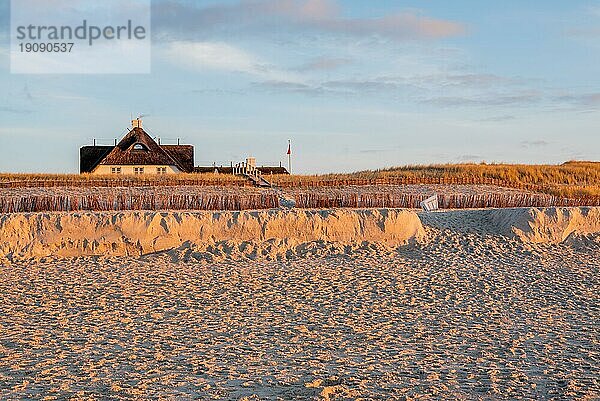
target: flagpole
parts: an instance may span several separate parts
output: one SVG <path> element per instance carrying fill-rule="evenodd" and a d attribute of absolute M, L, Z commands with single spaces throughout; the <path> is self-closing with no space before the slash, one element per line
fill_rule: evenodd
<path fill-rule="evenodd" d="M 290 175 L 292 173 L 291 166 L 291 140 L 288 140 L 288 171 Z"/>

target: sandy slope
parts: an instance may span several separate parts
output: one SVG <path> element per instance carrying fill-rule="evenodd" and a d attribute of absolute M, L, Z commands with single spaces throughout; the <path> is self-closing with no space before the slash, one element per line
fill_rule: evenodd
<path fill-rule="evenodd" d="M 421 238 L 424 232 L 420 221 L 414 212 L 399 210 L 372 209 L 364 210 L 300 210 L 293 209 L 237 212 L 106 212 L 5 214 L 0 216 L 0 236 L 4 239 L 0 246 L 0 255 L 32 257 L 98 255 L 137 255 L 158 252 L 182 246 L 205 246 L 224 241 L 231 241 L 238 244 L 249 242 L 285 241 L 282 250 L 289 244 L 296 244 L 314 241 L 356 242 L 365 241 L 379 242 L 397 246 Z"/>
<path fill-rule="evenodd" d="M 282 255 L 304 244 L 316 241 L 332 242 L 347 245 L 365 241 L 393 246 L 426 240 L 422 223 L 442 228 L 491 234 L 519 238 L 526 242 L 562 242 L 572 234 L 587 234 L 600 232 L 600 208 L 517 208 L 456 211 L 417 214 L 413 211 L 394 209 L 358 209 L 307 210 L 297 209 L 232 212 L 121 212 L 31 213 L 0 214 L 0 257 L 88 256 L 95 255 L 141 255 L 179 248 L 207 249 L 211 247 L 231 248 L 232 253 L 244 253 L 248 244 L 268 249 L 267 254 L 273 256 Z"/>
<path fill-rule="evenodd" d="M 291 245 L 280 238 L 261 241 L 217 241 L 209 245 L 186 243 L 167 252 L 137 257 L 100 257 L 20 259 L 0 263 L 0 399 L 44 398 L 123 399 L 325 400 L 487 399 L 598 399 L 600 395 L 600 280 L 600 236 L 596 227 L 598 209 L 524 210 L 479 211 L 419 214 L 425 238 L 402 246 L 362 241 L 329 241 L 324 239 Z M 12 227 L 31 230 L 27 219 Z M 33 219 L 39 230 L 49 223 Z M 59 220 L 63 231 L 68 228 L 64 220 Z"/>
<path fill-rule="evenodd" d="M 524 242 L 545 243 L 559 243 L 568 239 L 570 235 L 600 233 L 600 207 L 582 207 L 576 208 L 554 207 L 552 208 L 522 208 L 500 209 L 462 210 L 435 212 L 431 213 L 420 213 L 420 219 L 425 224 L 434 226 L 441 229 L 450 229 L 460 232 L 472 232 L 484 234 L 499 235 L 514 238 L 518 238 Z"/>
<path fill-rule="evenodd" d="M 596 399 L 600 396 L 599 341 L 599 243 L 592 241 L 578 248 L 568 244 L 526 244 L 516 239 L 427 227 L 434 240 L 420 246 L 394 250 L 384 247 L 363 247 L 333 257 L 325 244 L 321 245 L 330 256 L 301 258 L 287 261 L 210 261 L 193 254 L 159 254 L 136 258 L 88 258 L 19 262 L 2 266 L 0 288 L 0 399 L 20 399 L 29 395 L 39 397 L 107 399 L 157 398 L 174 399 L 276 400 L 349 399 L 355 400 L 456 399 L 471 400 L 504 399 Z"/>

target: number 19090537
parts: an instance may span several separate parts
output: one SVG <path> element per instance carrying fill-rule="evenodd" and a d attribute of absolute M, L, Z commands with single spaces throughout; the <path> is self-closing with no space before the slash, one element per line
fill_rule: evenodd
<path fill-rule="evenodd" d="M 20 51 L 29 53 L 31 52 L 38 53 L 36 52 L 59 53 L 71 53 L 74 43 L 55 42 L 41 43 L 34 42 L 34 43 L 27 42 L 25 43 L 20 43 L 19 46 Z"/>

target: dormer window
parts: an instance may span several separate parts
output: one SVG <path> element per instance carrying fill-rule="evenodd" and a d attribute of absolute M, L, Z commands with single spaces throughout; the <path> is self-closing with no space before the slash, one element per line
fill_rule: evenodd
<path fill-rule="evenodd" d="M 148 150 L 146 146 L 144 144 L 140 143 L 135 143 L 133 146 L 133 150 L 137 150 L 144 151 Z"/>

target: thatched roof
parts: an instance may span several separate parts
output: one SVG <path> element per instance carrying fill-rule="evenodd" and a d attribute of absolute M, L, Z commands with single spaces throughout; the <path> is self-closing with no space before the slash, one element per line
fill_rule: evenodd
<path fill-rule="evenodd" d="M 194 147 L 191 145 L 160 145 L 161 148 L 173 159 L 179 162 L 179 164 L 182 168 L 179 169 L 186 172 L 193 172 L 194 168 Z"/>
<path fill-rule="evenodd" d="M 125 136 L 99 164 L 102 165 L 175 165 L 179 167 L 177 162 L 163 149 L 141 128 L 135 127 Z"/>
<path fill-rule="evenodd" d="M 159 145 L 141 128 L 135 127 L 115 146 L 90 146 L 82 147 L 80 151 L 80 172 L 91 172 L 99 165 L 155 165 L 176 166 L 180 171 L 187 172 L 192 172 L 194 168 L 194 150 L 192 145 Z"/>
<path fill-rule="evenodd" d="M 80 148 L 80 173 L 88 173 L 94 170 L 94 169 L 100 162 L 115 146 L 85 146 Z"/>

